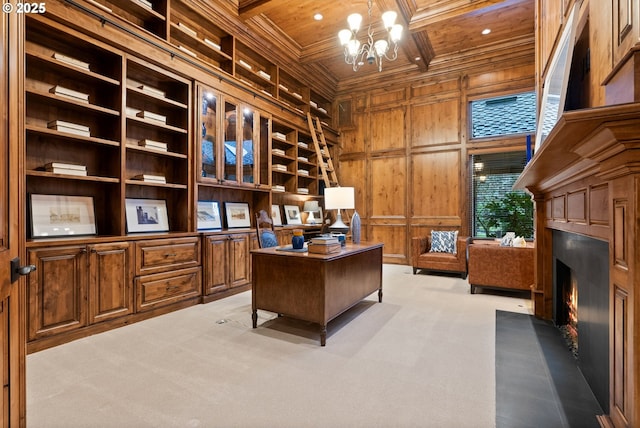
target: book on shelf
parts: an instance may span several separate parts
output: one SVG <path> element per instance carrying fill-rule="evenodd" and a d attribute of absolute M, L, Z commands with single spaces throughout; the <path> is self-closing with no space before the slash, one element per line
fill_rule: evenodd
<path fill-rule="evenodd" d="M 86 171 L 86 166 L 84 165 L 73 164 L 58 162 L 49 162 L 44 165 L 45 170 L 46 169 L 51 169 L 55 168 L 62 169 L 69 169 L 81 171 Z"/>
<path fill-rule="evenodd" d="M 305 194 L 309 194 L 309 189 L 307 188 L 298 188 L 297 191 L 298 193 Z"/>
<path fill-rule="evenodd" d="M 89 94 L 84 93 L 67 88 L 63 87 L 59 85 L 57 85 L 50 88 L 49 92 L 57 95 L 89 103 Z"/>
<path fill-rule="evenodd" d="M 284 156 L 285 155 L 285 151 L 282 149 L 277 148 L 273 148 L 272 150 L 272 154 Z"/>
<path fill-rule="evenodd" d="M 146 0 L 132 0 L 133 2 L 138 4 L 149 9 L 153 9 L 153 5 L 150 1 Z"/>
<path fill-rule="evenodd" d="M 303 149 L 308 149 L 308 144 L 304 142 L 300 141 L 298 143 L 298 147 L 305 148 Z"/>
<path fill-rule="evenodd" d="M 272 135 L 273 138 L 281 139 L 282 140 L 286 140 L 286 135 L 280 132 L 273 132 Z"/>
<path fill-rule="evenodd" d="M 298 156 L 298 158 L 297 158 L 299 161 L 308 162 L 308 158 L 303 156 Z"/>
<path fill-rule="evenodd" d="M 90 129 L 89 126 L 79 124 L 71 122 L 60 120 L 53 120 L 48 122 L 48 126 L 49 128 L 58 127 L 62 127 L 74 129 L 81 131 L 87 131 L 87 133 Z"/>
<path fill-rule="evenodd" d="M 146 182 L 162 183 L 165 184 L 167 179 L 163 176 L 159 175 L 143 174 L 139 174 L 134 177 L 134 179 L 139 180 Z"/>
<path fill-rule="evenodd" d="M 197 35 L 196 31 L 185 25 L 184 23 L 180 22 L 177 25 L 181 30 L 195 37 L 197 36 Z"/>
<path fill-rule="evenodd" d="M 149 148 L 163 151 L 167 151 L 168 147 L 167 143 L 160 142 L 148 139 L 144 139 L 139 141 L 139 145 L 146 148 Z"/>
<path fill-rule="evenodd" d="M 214 48 L 215 49 L 220 51 L 221 50 L 221 46 L 213 41 L 209 39 L 205 38 L 204 41 L 204 43 Z"/>
<path fill-rule="evenodd" d="M 272 185 L 272 190 L 278 192 L 284 192 L 285 190 L 285 186 L 283 185 Z"/>
<path fill-rule="evenodd" d="M 307 247 L 309 253 L 322 254 L 330 254 L 337 253 L 341 251 L 341 245 L 339 242 L 332 244 L 317 244 L 309 243 Z"/>
<path fill-rule="evenodd" d="M 279 88 L 287 92 L 288 92 L 288 88 L 282 84 L 277 85 L 279 86 Z"/>
<path fill-rule="evenodd" d="M 87 176 L 87 171 L 85 170 L 80 170 L 72 168 L 70 168 L 46 167 L 44 171 L 56 174 L 62 174 L 78 176 Z"/>
<path fill-rule="evenodd" d="M 309 176 L 309 171 L 304 169 L 298 169 L 297 171 L 298 175 Z"/>
<path fill-rule="evenodd" d="M 287 171 L 287 166 L 283 164 L 273 164 L 272 168 L 276 170 L 285 171 Z"/>
<path fill-rule="evenodd" d="M 157 96 L 162 98 L 166 98 L 166 93 L 163 91 L 157 88 L 142 84 L 136 86 L 143 92 Z"/>
<path fill-rule="evenodd" d="M 264 78 L 268 80 L 271 80 L 271 75 L 265 72 L 265 71 L 260 70 L 256 73 L 259 75 Z"/>
<path fill-rule="evenodd" d="M 323 113 L 323 114 L 327 114 L 327 110 L 323 108 L 319 107 L 318 110 L 319 111 Z"/>
<path fill-rule="evenodd" d="M 77 59 L 57 52 L 53 52 L 53 58 L 59 61 L 63 62 L 67 64 L 76 66 L 86 70 L 89 70 L 90 66 L 90 64 L 86 62 Z"/>
<path fill-rule="evenodd" d="M 252 66 L 248 63 L 241 59 L 237 62 L 239 62 L 239 64 L 246 68 L 250 70 L 252 70 Z"/>
<path fill-rule="evenodd" d="M 191 56 L 196 57 L 197 57 L 196 53 L 195 53 L 187 48 L 181 45 L 179 45 L 178 48 L 180 50 Z"/>
<path fill-rule="evenodd" d="M 315 102 L 311 100 L 310 99 L 309 103 L 311 106 L 317 109 L 318 108 L 318 104 Z"/>
<path fill-rule="evenodd" d="M 151 120 L 159 122 L 166 124 L 166 116 L 155 113 L 148 111 L 139 111 L 136 115 L 137 117 L 142 118 L 146 120 Z"/>
<path fill-rule="evenodd" d="M 302 95 L 301 95 L 298 93 L 297 92 L 293 92 L 292 95 L 297 98 L 301 100 L 303 98 Z"/>
<path fill-rule="evenodd" d="M 340 242 L 338 238 L 334 236 L 317 236 L 312 238 L 309 242 L 310 244 L 321 245 L 325 245 L 340 244 Z"/>

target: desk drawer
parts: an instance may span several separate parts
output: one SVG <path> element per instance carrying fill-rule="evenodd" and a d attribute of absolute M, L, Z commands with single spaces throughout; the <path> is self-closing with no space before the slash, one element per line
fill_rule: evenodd
<path fill-rule="evenodd" d="M 161 239 L 156 240 L 140 241 L 136 243 L 136 275 L 164 272 L 183 268 L 200 266 L 200 241 L 198 237 L 189 237 L 187 238 Z"/>
<path fill-rule="evenodd" d="M 136 310 L 139 312 L 174 303 L 186 299 L 201 295 L 201 267 L 196 267 L 172 272 L 148 275 L 135 278 L 136 300 Z"/>

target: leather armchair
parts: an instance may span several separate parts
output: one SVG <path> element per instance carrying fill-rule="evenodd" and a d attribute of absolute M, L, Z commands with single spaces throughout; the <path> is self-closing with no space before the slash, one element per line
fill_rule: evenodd
<path fill-rule="evenodd" d="M 456 254 L 448 253 L 429 252 L 431 245 L 431 239 L 429 235 L 422 237 L 412 237 L 412 257 L 413 273 L 416 274 L 418 269 L 440 272 L 450 272 L 459 273 L 462 279 L 467 278 L 467 248 L 470 238 L 468 237 L 458 237 L 456 245 Z"/>
<path fill-rule="evenodd" d="M 474 294 L 477 287 L 499 288 L 517 290 L 530 290 L 534 280 L 534 260 L 535 244 L 529 241 L 526 248 L 500 246 L 499 242 L 478 240 L 471 243 L 468 248 L 468 277 L 471 294 Z"/>

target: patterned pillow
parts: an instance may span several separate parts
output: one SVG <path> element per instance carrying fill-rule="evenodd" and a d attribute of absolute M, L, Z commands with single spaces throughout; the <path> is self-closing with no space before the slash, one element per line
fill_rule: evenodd
<path fill-rule="evenodd" d="M 275 233 L 269 230 L 265 230 L 261 232 L 261 247 L 264 248 L 273 247 L 278 246 L 278 242 Z"/>
<path fill-rule="evenodd" d="M 457 247 L 456 243 L 458 234 L 458 231 L 431 231 L 431 247 L 430 252 L 442 252 L 456 254 L 457 252 Z"/>

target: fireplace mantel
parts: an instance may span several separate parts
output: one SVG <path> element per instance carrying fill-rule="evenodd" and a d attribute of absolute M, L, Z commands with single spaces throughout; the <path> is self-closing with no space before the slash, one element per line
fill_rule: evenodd
<path fill-rule="evenodd" d="M 640 296 L 636 297 L 640 288 L 640 251 L 635 251 L 640 238 L 640 102 L 565 112 L 559 121 L 525 169 L 516 183 L 515 188 L 528 190 L 535 202 L 535 275 L 532 294 L 535 316 L 551 320 L 553 301 L 553 277 L 552 230 L 558 230 L 588 236 L 609 242 L 609 296 L 610 414 L 602 422 L 617 427 L 640 427 Z"/>

